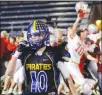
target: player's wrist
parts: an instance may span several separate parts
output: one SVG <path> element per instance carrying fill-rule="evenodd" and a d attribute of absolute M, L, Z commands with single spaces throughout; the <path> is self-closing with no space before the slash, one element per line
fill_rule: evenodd
<path fill-rule="evenodd" d="M 13 56 L 17 58 L 20 56 L 21 52 L 17 51 L 16 51 Z"/>
<path fill-rule="evenodd" d="M 7 75 L 6 74 L 6 78 L 10 80 L 12 77 L 13 76 Z"/>
<path fill-rule="evenodd" d="M 81 19 L 82 18 L 77 17 L 76 22 L 78 23 Z"/>

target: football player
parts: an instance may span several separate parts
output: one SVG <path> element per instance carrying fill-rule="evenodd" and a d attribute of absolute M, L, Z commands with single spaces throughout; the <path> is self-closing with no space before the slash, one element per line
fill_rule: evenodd
<path fill-rule="evenodd" d="M 56 64 L 58 61 L 62 61 L 62 58 L 66 53 L 65 47 L 66 43 L 63 43 L 56 47 L 48 46 L 46 46 L 46 42 L 48 45 L 50 35 L 49 30 L 47 25 L 41 21 L 38 21 L 34 20 L 28 27 L 27 37 L 27 41 L 23 41 L 19 43 L 18 48 L 12 58 L 9 64 L 9 66 L 6 73 L 7 76 L 12 76 L 12 75 L 14 72 L 16 61 L 19 56 L 21 56 L 22 65 L 24 65 L 25 69 L 26 76 L 27 80 L 27 86 L 23 93 L 23 95 L 49 95 L 47 94 L 53 92 L 53 87 L 57 86 L 58 85 L 59 71 L 57 68 Z"/>
<path fill-rule="evenodd" d="M 61 71 L 62 72 L 63 72 L 64 78 L 68 79 L 69 82 L 70 78 L 71 80 L 70 75 L 74 78 L 73 79 L 75 82 L 76 83 L 80 85 L 81 85 L 82 88 L 85 87 L 87 88 L 86 95 L 88 90 L 90 90 L 92 87 L 92 85 L 88 84 L 85 80 L 85 79 L 81 73 L 78 67 L 78 65 L 80 61 L 82 55 L 85 54 L 88 59 L 91 60 L 98 62 L 98 59 L 93 57 L 86 52 L 87 48 L 84 41 L 87 36 L 88 32 L 87 29 L 83 29 L 82 31 L 82 29 L 78 31 L 77 31 L 76 27 L 77 29 L 78 22 L 83 18 L 79 16 L 81 15 L 78 13 L 78 16 L 74 24 L 73 23 L 73 27 L 71 31 L 68 31 L 68 43 L 67 48 L 68 46 L 68 52 L 70 53 L 71 57 L 69 62 L 64 62 L 64 66 L 65 64 L 63 71 L 61 68 L 61 62 L 59 65 L 59 66 L 58 66 Z M 74 85 L 70 84 L 72 85 L 69 85 L 70 88 L 73 95 L 75 94 L 76 95 L 76 91 Z M 66 72 L 68 73 L 65 73 Z"/>

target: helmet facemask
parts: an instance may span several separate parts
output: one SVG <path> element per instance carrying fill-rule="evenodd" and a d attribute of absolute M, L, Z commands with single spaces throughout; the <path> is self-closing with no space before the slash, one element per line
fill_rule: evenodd
<path fill-rule="evenodd" d="M 40 33 L 32 34 L 34 33 L 30 34 L 29 33 L 28 37 L 29 35 L 28 40 L 32 48 L 35 49 L 37 48 L 38 49 L 44 46 L 45 33 L 44 35 L 44 33 L 42 34 L 43 33 L 38 34 Z"/>
<path fill-rule="evenodd" d="M 30 47 L 33 49 L 38 49 L 43 47 L 48 40 L 49 31 L 48 26 L 44 23 L 43 22 L 34 20 L 33 23 L 31 23 L 28 27 L 27 39 L 30 44 Z"/>

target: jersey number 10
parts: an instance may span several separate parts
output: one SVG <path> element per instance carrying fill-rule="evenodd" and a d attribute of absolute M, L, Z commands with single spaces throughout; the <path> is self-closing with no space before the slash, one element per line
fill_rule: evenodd
<path fill-rule="evenodd" d="M 31 71 L 30 73 L 32 81 L 31 86 L 31 92 L 36 93 L 42 92 L 46 92 L 48 87 L 48 83 L 47 85 L 48 80 L 47 75 L 45 71 L 38 71 L 40 72 L 35 71 Z"/>
<path fill-rule="evenodd" d="M 78 46 L 76 50 L 77 54 L 78 53 L 81 57 L 84 52 L 84 49 L 79 43 Z"/>

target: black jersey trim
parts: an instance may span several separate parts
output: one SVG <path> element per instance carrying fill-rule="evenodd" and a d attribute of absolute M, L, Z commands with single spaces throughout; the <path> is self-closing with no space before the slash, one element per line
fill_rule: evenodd
<path fill-rule="evenodd" d="M 24 68 L 25 66 L 26 60 L 32 55 L 31 54 L 27 55 L 27 57 L 25 59 L 24 64 Z"/>

